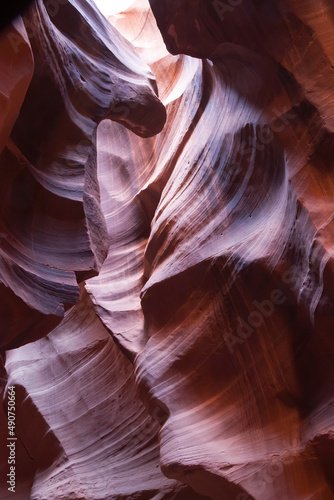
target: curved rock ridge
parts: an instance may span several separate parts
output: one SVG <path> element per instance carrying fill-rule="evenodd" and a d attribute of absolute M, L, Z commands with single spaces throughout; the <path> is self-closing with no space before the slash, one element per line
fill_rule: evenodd
<path fill-rule="evenodd" d="M 196 106 L 185 110 L 182 106 L 182 100 L 174 106 L 174 112 L 167 118 L 166 131 L 173 125 L 174 120 L 178 121 L 178 136 L 176 140 L 163 132 L 153 139 L 140 139 L 115 123 L 103 122 L 98 129 L 98 172 L 101 185 L 101 206 L 107 222 L 110 244 L 109 253 L 98 277 L 88 280 L 87 288 L 96 306 L 98 313 L 131 360 L 140 351 L 145 342 L 142 308 L 140 302 L 140 292 L 143 285 L 143 260 L 152 218 L 159 200 L 162 188 L 174 167 L 173 162 L 180 147 L 179 141 L 186 137 L 196 108 L 197 96 L 193 96 L 193 87 L 182 97 Z M 197 79 L 199 85 L 202 65 L 200 61 L 197 65 Z"/>
<path fill-rule="evenodd" d="M 331 97 L 333 90 L 333 52 L 332 35 L 334 27 L 333 6 L 328 0 L 319 6 L 315 1 L 304 2 L 297 0 L 274 0 L 269 4 L 255 0 L 150 0 L 150 4 L 155 15 L 168 50 L 174 54 L 181 53 L 214 60 L 226 51 L 226 45 L 232 44 L 234 48 L 245 48 L 266 58 L 271 58 L 293 75 L 296 81 L 302 88 L 304 95 L 318 110 L 325 123 L 325 128 L 333 133 L 333 105 Z M 251 67 L 247 56 L 238 78 L 234 80 L 233 85 L 239 87 L 244 80 L 248 81 L 250 74 L 256 69 Z M 254 92 L 254 87 L 248 83 L 249 94 Z M 262 78 L 259 84 L 264 85 Z M 270 78 L 268 71 L 265 75 Z"/>
<path fill-rule="evenodd" d="M 96 306 L 97 312 L 126 355 L 132 360 L 146 342 L 145 337 L 144 319 L 140 301 L 140 294 L 143 284 L 143 260 L 151 223 L 163 189 L 174 167 L 176 159 L 190 135 L 193 122 L 197 120 L 198 108 L 202 98 L 202 62 L 186 56 L 171 56 L 166 50 L 158 33 L 153 16 L 146 1 L 140 1 L 128 9 L 125 14 L 111 18 L 118 30 L 132 42 L 140 54 L 154 70 L 162 103 L 169 106 L 167 120 L 164 130 L 158 135 L 149 139 L 141 139 L 114 122 L 104 121 L 99 125 L 97 139 L 98 149 L 98 175 L 101 193 L 101 207 L 106 219 L 110 244 L 108 256 L 98 276 L 88 281 L 87 288 Z M 177 122 L 177 134 L 170 133 Z"/>
<path fill-rule="evenodd" d="M 4 114 L 0 147 L 5 145 L 0 160 L 1 182 L 1 292 L 3 313 L 1 346 L 9 348 L 45 335 L 60 321 L 66 308 L 75 303 L 79 296 L 77 283 L 90 276 L 97 274 L 107 254 L 108 242 L 104 218 L 101 211 L 96 169 L 96 135 L 97 123 L 106 118 L 120 122 L 142 136 L 156 134 L 165 122 L 165 109 L 156 95 L 156 86 L 153 75 L 131 46 L 108 22 L 91 2 L 60 0 L 56 5 L 38 0 L 16 25 L 2 34 L 2 63 L 4 67 L 3 92 Z"/>
<path fill-rule="evenodd" d="M 27 90 L 32 78 L 34 66 L 33 57 L 28 39 L 27 34 L 21 19 L 18 19 L 15 24 L 12 24 L 0 38 L 1 66 L 1 70 L 2 78 L 0 90 L 0 102 L 1 106 L 0 129 L 1 133 L 0 140 L 0 153 L 7 141 L 13 126 L 17 118 Z M 14 39 L 17 43 L 17 49 L 13 42 Z"/>
<path fill-rule="evenodd" d="M 1 387 L 5 412 L 0 414 L 1 437 L 7 434 L 8 387 L 15 384 L 17 397 L 17 490 L 20 500 L 112 500 L 133 498 L 159 500 L 334 500 L 333 269 L 333 68 L 333 9 L 329 2 L 278 0 L 270 3 L 251 0 L 149 0 L 137 0 L 128 10 L 111 18 L 113 25 L 126 37 L 155 74 L 163 107 L 156 98 L 152 74 L 127 42 L 110 27 L 90 2 L 61 0 L 56 11 L 39 0 L 24 20 L 35 64 L 32 82 L 26 76 L 19 95 L 28 92 L 2 156 L 4 187 L 1 204 L 4 224 L 11 238 L 5 240 L 2 271 L 4 298 L 0 311 L 7 325 L 4 346 L 12 348 L 1 357 Z M 5 478 L 7 453 L 2 437 L 0 478 Z M 42 90 L 45 97 L 33 125 L 29 121 Z M 3 483 L 0 497 L 12 498 Z M 38 25 L 37 35 L 28 31 Z"/>
<path fill-rule="evenodd" d="M 26 9 L 27 9 L 33 0 L 16 0 L 15 2 L 9 3 L 3 3 L 0 8 L 0 31 L 4 31 L 8 26 L 12 22 Z"/>
<path fill-rule="evenodd" d="M 6 362 L 9 386 L 15 385 L 17 408 L 16 431 L 19 451 L 17 469 L 21 482 L 26 475 L 28 480 L 21 487 L 23 497 L 33 500 L 74 499 L 107 500 L 137 498 L 160 499 L 198 498 L 189 496 L 188 488 L 182 484 L 164 477 L 159 468 L 158 424 L 149 416 L 137 395 L 132 365 L 119 350 L 97 317 L 90 299 L 82 287 L 81 302 L 67 312 L 62 323 L 44 338 L 8 352 Z M 1 498 L 11 498 L 10 493 Z M 31 490 L 27 489 L 29 478 Z"/>
<path fill-rule="evenodd" d="M 184 55 L 170 57 L 156 41 L 148 50 L 154 24 L 142 1 L 114 20 L 155 70 L 167 110 L 166 128 L 155 138 L 144 142 L 114 125 L 101 124 L 98 133 L 102 196 L 111 244 L 108 257 L 99 275 L 86 285 L 101 318 L 128 357 L 133 359 L 141 395 L 151 412 L 157 402 L 165 408 L 168 417 L 160 433 L 161 470 L 169 477 L 178 479 L 211 498 L 276 499 L 333 498 L 333 348 L 331 337 L 333 326 L 333 240 L 332 236 L 333 192 L 331 122 L 332 78 L 321 77 L 331 71 L 329 39 L 321 35 L 315 4 L 302 13 L 300 5 L 289 4 L 288 22 L 299 28 L 300 37 L 286 43 L 284 26 L 279 22 L 271 35 L 281 49 L 285 42 L 289 49 L 278 66 L 273 42 L 256 54 L 247 38 L 219 40 L 206 50 L 206 32 L 195 27 L 211 15 L 209 2 L 182 2 L 150 2 L 167 42 L 166 15 L 158 14 L 165 4 L 178 41 L 190 31 L 188 49 L 181 42 L 174 51 L 210 57 L 212 61 L 197 62 Z M 192 24 L 181 7 L 185 4 L 191 19 L 197 7 L 202 11 Z M 111 165 L 116 165 L 112 179 L 106 175 Z M 307 14 L 315 29 L 305 28 Z M 117 137 L 117 149 L 112 148 L 111 136 Z M 235 7 L 236 24 L 243 17 Z M 331 20 L 324 17 L 324 25 L 329 29 Z M 278 11 L 288 8 L 277 2 Z M 181 92 L 170 97 L 177 87 Z M 252 2 L 244 2 L 247 10 Z M 307 65 L 310 56 L 313 67 Z"/>

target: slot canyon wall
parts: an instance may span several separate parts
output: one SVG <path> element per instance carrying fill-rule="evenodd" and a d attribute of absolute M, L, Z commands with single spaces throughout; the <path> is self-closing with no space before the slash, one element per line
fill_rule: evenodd
<path fill-rule="evenodd" d="M 91 0 L 34 0 L 29 9 L 0 33 L 0 327 L 2 408 L 0 412 L 0 497 L 5 500 L 334 500 L 334 43 L 334 7 L 331 1 L 271 0 L 136 0 L 126 11 L 107 20 Z"/>

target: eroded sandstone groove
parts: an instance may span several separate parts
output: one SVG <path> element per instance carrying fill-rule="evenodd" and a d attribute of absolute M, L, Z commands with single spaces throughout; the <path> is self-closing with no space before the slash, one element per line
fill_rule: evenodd
<path fill-rule="evenodd" d="M 1 239 L 1 379 L 4 407 L 1 417 L 1 498 L 11 498 L 4 480 L 8 468 L 6 447 L 8 387 L 17 387 L 16 496 L 23 500 L 209 499 L 220 500 L 297 500 L 334 498 L 333 397 L 333 146 L 334 20 L 331 2 L 276 1 L 152 0 L 138 0 L 125 12 L 107 21 L 90 1 L 62 0 L 54 10 L 47 1 L 37 0 L 26 14 L 1 34 L 0 65 L 5 76 L 0 91 L 4 111 L 0 117 L 1 175 L 0 219 Z"/>

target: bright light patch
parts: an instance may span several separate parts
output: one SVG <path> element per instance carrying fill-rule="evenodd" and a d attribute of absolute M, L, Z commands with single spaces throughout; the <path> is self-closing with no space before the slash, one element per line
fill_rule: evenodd
<path fill-rule="evenodd" d="M 106 16 L 114 15 L 125 10 L 133 3 L 134 3 L 134 0 L 94 0 L 100 11 Z"/>

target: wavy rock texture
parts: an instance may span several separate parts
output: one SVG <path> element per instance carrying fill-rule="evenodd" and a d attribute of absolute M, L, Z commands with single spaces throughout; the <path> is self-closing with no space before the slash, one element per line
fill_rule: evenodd
<path fill-rule="evenodd" d="M 164 26 L 167 9 L 178 41 L 190 30 L 188 45 L 178 44 L 178 52 L 211 57 L 212 63 L 183 56 L 172 58 L 159 47 L 147 49 L 154 27 L 141 2 L 116 22 L 154 69 L 168 114 L 166 127 L 158 137 L 139 145 L 134 156 L 133 136 L 122 129 L 112 134 L 107 124 L 99 126 L 101 182 L 108 187 L 107 165 L 118 165 L 102 201 L 111 237 L 110 252 L 100 275 L 87 284 L 101 318 L 131 360 L 135 355 L 136 374 L 142 397 L 152 412 L 158 400 L 169 416 L 160 433 L 162 470 L 167 476 L 181 480 L 211 498 L 332 498 L 333 381 L 331 335 L 333 329 L 332 238 L 331 112 L 332 78 L 321 78 L 322 72 L 331 72 L 328 43 L 307 26 L 300 32 L 305 16 L 298 5 L 289 13 L 299 26 L 299 36 L 278 66 L 275 53 L 256 53 L 243 30 L 239 30 L 241 40 L 236 44 L 233 38 L 215 42 L 215 47 L 199 54 L 206 47 L 206 33 L 196 29 L 198 24 L 210 21 L 210 9 L 205 2 L 184 3 L 160 2 L 152 5 L 165 40 L 169 40 Z M 276 45 L 281 48 L 286 33 L 279 22 L 276 31 Z M 116 152 L 107 137 L 123 134 Z M 309 6 L 309 21 L 315 25 L 316 7 Z M 202 13 L 190 23 L 197 4 Z M 146 171 L 133 175 L 141 162 Z M 329 11 L 323 22 L 330 29 Z M 233 8 L 236 23 L 241 12 Z M 326 115 L 321 103 L 327 97 Z M 140 277 L 144 257 L 144 282 Z M 318 32 L 325 31 L 318 18 Z M 167 7 L 159 19 L 159 8 Z M 222 22 L 215 12 L 215 22 Z M 315 49 L 318 57 L 309 55 Z"/>
<path fill-rule="evenodd" d="M 51 3 L 38 1 L 24 18 L 24 24 L 29 36 L 29 41 L 19 32 L 3 33 L 2 40 L 6 50 L 14 52 L 13 63 L 22 68 L 15 82 L 8 68 L 12 54 L 2 52 L 5 75 L 9 75 L 4 84 L 8 89 L 9 101 L 4 130 L 4 143 L 20 108 L 20 112 L 0 159 L 0 168 L 2 173 L 1 196 L 1 229 L 2 235 L 1 256 L 2 268 L 1 285 L 3 316 L 1 346 L 12 347 L 46 334 L 60 321 L 66 308 L 77 301 L 79 295 L 77 282 L 97 273 L 106 256 L 108 247 L 104 217 L 100 209 L 99 190 L 96 174 L 96 124 L 105 118 L 118 120 L 144 137 L 161 130 L 165 120 L 165 110 L 154 92 L 153 75 L 124 38 L 112 28 L 92 4 L 84 2 L 60 2 L 55 9 L 48 11 Z M 21 108 L 32 65 L 32 53 L 34 61 L 34 74 Z M 125 116 L 123 106 L 129 111 Z"/>
<path fill-rule="evenodd" d="M 25 18 L 25 27 L 39 26 L 25 41 L 27 54 L 34 56 L 34 77 L 25 57 L 20 95 L 26 101 L 12 103 L 1 161 L 6 196 L 1 197 L 1 221 L 8 235 L 3 246 L 3 316 L 8 321 L 1 344 L 9 350 L 4 354 L 1 380 L 6 408 L 6 384 L 17 387 L 17 488 L 19 499 L 133 499 L 296 500 L 334 498 L 333 275 L 333 69 L 333 9 L 329 2 L 297 2 L 151 0 L 152 9 L 171 55 L 166 51 L 147 0 L 138 0 L 124 13 L 110 19 L 119 31 L 131 42 L 156 76 L 160 98 L 167 111 L 167 121 L 161 133 L 166 113 L 153 93 L 152 75 L 121 36 L 88 3 L 62 3 L 52 15 L 39 0 Z M 39 95 L 45 95 L 34 125 L 29 122 Z M 6 474 L 5 444 L 1 443 L 1 478 Z M 0 414 L 2 436 L 6 435 L 6 414 Z M 32 209 L 18 208 L 28 194 Z M 2 498 L 11 498 L 4 485 Z"/>
<path fill-rule="evenodd" d="M 69 311 L 61 324 L 45 338 L 7 353 L 6 366 L 9 375 L 8 384 L 16 386 L 18 413 L 16 432 L 26 451 L 19 464 L 18 475 L 36 468 L 29 498 L 37 500 L 67 498 L 80 499 L 177 498 L 180 491 L 187 495 L 184 486 L 164 477 L 159 468 L 158 425 L 148 414 L 137 395 L 132 365 L 119 350 L 97 317 L 90 300 L 83 288 L 80 303 Z"/>

